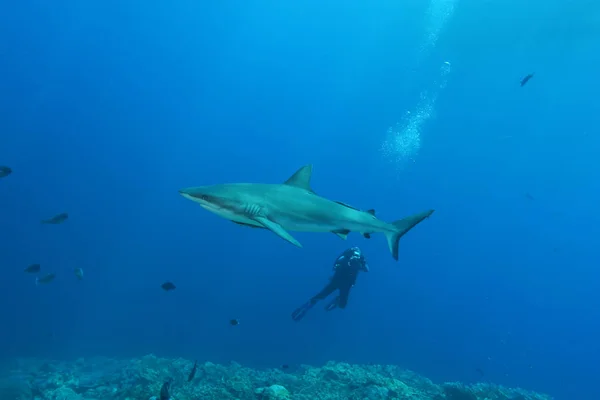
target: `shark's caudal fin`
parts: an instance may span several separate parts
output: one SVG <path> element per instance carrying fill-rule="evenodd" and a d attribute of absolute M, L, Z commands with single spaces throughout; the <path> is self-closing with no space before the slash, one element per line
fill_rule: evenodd
<path fill-rule="evenodd" d="M 388 242 L 388 245 L 394 259 L 398 261 L 398 253 L 399 241 L 401 237 L 419 223 L 431 215 L 435 210 L 429 210 L 424 212 L 407 217 L 392 223 L 396 229 L 395 231 L 386 233 L 386 237 Z"/>

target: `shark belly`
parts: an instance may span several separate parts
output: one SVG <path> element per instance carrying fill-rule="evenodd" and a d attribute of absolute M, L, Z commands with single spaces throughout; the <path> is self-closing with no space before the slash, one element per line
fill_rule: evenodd
<path fill-rule="evenodd" d="M 385 232 L 390 231 L 385 224 L 366 224 L 353 220 L 335 219 L 303 220 L 288 218 L 276 218 L 277 222 L 285 229 L 290 231 L 305 232 L 331 232 L 347 230 L 347 231 L 365 233 Z"/>
<path fill-rule="evenodd" d="M 301 219 L 285 217 L 278 217 L 274 219 L 276 219 L 277 223 L 281 225 L 285 229 L 290 231 L 305 232 L 331 232 L 337 230 L 342 229 L 339 224 L 335 224 L 331 222 L 320 220 L 320 221 L 305 219 Z"/>
<path fill-rule="evenodd" d="M 387 224 L 362 211 L 349 208 L 327 200 L 323 201 L 319 199 L 311 207 L 305 204 L 298 208 L 274 208 L 274 212 L 270 213 L 270 218 L 285 229 L 290 231 L 307 232 L 332 232 L 345 230 L 357 232 L 383 232 L 388 230 Z"/>
<path fill-rule="evenodd" d="M 259 227 L 263 227 L 263 225 L 255 220 L 251 216 L 240 213 L 235 212 L 225 209 L 220 209 L 218 210 L 203 206 L 203 207 L 215 214 L 225 219 L 227 219 L 237 223 Z"/>

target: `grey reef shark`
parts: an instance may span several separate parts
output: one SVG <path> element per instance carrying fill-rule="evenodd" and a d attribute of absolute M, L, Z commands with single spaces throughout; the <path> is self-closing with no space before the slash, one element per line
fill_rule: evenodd
<path fill-rule="evenodd" d="M 359 232 L 367 238 L 373 233 L 383 233 L 386 237 L 390 251 L 394 259 L 398 261 L 398 247 L 400 238 L 419 223 L 430 216 L 435 210 L 429 210 L 389 223 L 376 218 L 374 210 L 360 210 L 344 203 L 327 199 L 316 194 L 311 187 L 312 165 L 307 165 L 302 167 L 283 183 L 274 184 L 256 183 L 231 183 L 192 187 L 178 190 L 182 196 L 199 204 L 207 210 L 240 225 L 256 228 L 268 229 L 283 239 L 299 247 L 303 246 L 287 231 L 310 232 L 331 232 L 345 240 L 349 232 Z"/>

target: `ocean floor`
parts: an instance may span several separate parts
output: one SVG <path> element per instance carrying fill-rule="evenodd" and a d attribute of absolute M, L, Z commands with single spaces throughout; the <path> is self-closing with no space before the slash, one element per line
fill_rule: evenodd
<path fill-rule="evenodd" d="M 435 384 L 426 378 L 394 366 L 359 365 L 331 362 L 321 367 L 302 366 L 283 369 L 255 370 L 237 364 L 219 365 L 208 362 L 198 365 L 194 378 L 187 382 L 194 362 L 182 359 L 165 359 L 149 355 L 142 358 L 121 360 L 99 357 L 66 362 L 31 359 L 19 359 L 2 368 L 0 376 L 0 400 L 107 400 L 111 399 L 148 400 L 153 398 L 161 400 L 161 387 L 165 381 L 172 379 L 170 394 L 172 400 L 231 399 L 247 400 L 287 399 L 294 400 L 356 399 L 381 400 L 386 399 L 441 400 L 551 400 L 550 396 L 488 384 L 464 385 L 460 383 Z"/>

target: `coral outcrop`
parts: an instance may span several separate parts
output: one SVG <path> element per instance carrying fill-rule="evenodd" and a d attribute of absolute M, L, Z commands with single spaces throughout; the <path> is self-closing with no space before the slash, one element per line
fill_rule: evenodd
<path fill-rule="evenodd" d="M 145 400 L 159 396 L 162 384 L 167 379 L 172 378 L 171 395 L 173 400 L 219 399 L 228 400 L 448 400 L 552 400 L 549 396 L 518 389 L 513 389 L 491 384 L 467 385 L 455 382 L 438 385 L 425 378 L 414 373 L 394 366 L 358 365 L 330 362 L 321 367 L 301 366 L 284 371 L 280 369 L 258 370 L 244 367 L 236 363 L 219 365 L 208 362 L 199 365 L 194 379 L 188 383 L 188 374 L 193 363 L 183 359 L 165 359 L 149 355 L 138 359 L 118 360 L 100 357 L 66 362 L 20 359 L 14 367 L 0 373 L 0 400 Z"/>

